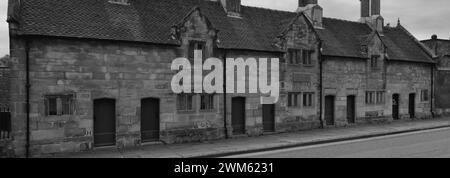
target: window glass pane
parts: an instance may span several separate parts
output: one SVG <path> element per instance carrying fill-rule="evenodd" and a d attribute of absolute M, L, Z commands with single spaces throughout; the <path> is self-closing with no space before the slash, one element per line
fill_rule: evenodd
<path fill-rule="evenodd" d="M 295 94 L 293 95 L 294 99 L 293 97 L 294 101 L 294 106 L 296 106 L 297 108 L 298 104 L 298 94 Z"/>
<path fill-rule="evenodd" d="M 71 115 L 72 113 L 72 97 L 70 96 L 63 96 L 65 97 L 61 97 L 62 110 L 61 114 L 64 115 Z"/>
<path fill-rule="evenodd" d="M 55 97 L 51 98 L 48 98 L 48 110 L 47 108 L 48 113 L 46 114 L 51 115 L 57 115 L 57 98 Z"/>
<path fill-rule="evenodd" d="M 295 64 L 296 56 L 296 51 L 292 50 L 290 50 L 290 64 Z"/>
<path fill-rule="evenodd" d="M 291 94 L 289 93 L 287 98 L 288 100 L 288 107 L 292 106 L 292 99 L 291 101 L 292 97 L 291 99 Z"/>
<path fill-rule="evenodd" d="M 210 94 L 206 94 L 208 95 L 201 95 L 201 108 L 199 109 L 204 110 L 209 110 L 214 109 L 214 95 Z"/>
<path fill-rule="evenodd" d="M 187 101 L 186 99 L 187 102 L 185 104 L 187 107 L 186 106 L 187 110 L 192 110 L 192 98 L 193 100 L 192 95 L 187 95 Z"/>

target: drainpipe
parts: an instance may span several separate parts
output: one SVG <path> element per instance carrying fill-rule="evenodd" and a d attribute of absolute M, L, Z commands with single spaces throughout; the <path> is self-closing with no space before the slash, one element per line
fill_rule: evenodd
<path fill-rule="evenodd" d="M 223 93 L 224 112 L 223 115 L 224 119 L 224 123 L 225 139 L 227 139 L 229 138 L 228 134 L 227 123 L 227 103 L 226 86 L 226 65 L 227 51 L 228 50 L 224 49 L 223 60 Z"/>
<path fill-rule="evenodd" d="M 30 90 L 31 84 L 30 84 L 29 65 L 29 53 L 30 49 L 29 47 L 29 43 L 28 39 L 25 39 L 26 67 L 26 143 L 25 147 L 26 151 L 26 158 L 29 158 L 30 156 L 29 149 L 30 151 Z"/>
<path fill-rule="evenodd" d="M 319 61 L 319 101 L 320 105 L 319 110 L 319 114 L 320 128 L 322 129 L 324 128 L 323 117 L 322 119 L 323 109 L 323 89 L 323 69 L 322 52 L 322 41 L 319 41 L 318 59 Z"/>
<path fill-rule="evenodd" d="M 432 118 L 436 117 L 435 116 L 434 107 L 434 82 L 435 78 L 434 80 L 435 73 L 434 75 L 435 69 L 435 64 L 431 64 L 431 93 L 430 102 L 431 108 L 430 106 Z"/>

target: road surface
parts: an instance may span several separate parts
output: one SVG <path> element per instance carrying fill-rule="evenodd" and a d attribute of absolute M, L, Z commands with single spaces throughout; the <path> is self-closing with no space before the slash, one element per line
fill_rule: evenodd
<path fill-rule="evenodd" d="M 443 129 L 439 129 L 387 136 L 365 139 L 326 144 L 310 146 L 263 152 L 239 155 L 231 156 L 228 158 L 450 158 L 450 128 Z"/>

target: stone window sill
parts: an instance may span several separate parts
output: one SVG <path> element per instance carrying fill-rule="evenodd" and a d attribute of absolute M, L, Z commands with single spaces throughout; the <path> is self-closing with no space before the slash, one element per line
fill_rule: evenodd
<path fill-rule="evenodd" d="M 215 109 L 209 109 L 207 110 L 200 110 L 200 113 L 214 113 L 218 111 Z"/>
<path fill-rule="evenodd" d="M 178 109 L 177 114 L 195 114 L 196 112 L 197 111 L 191 110 L 187 110 L 183 111 L 179 110 Z"/>

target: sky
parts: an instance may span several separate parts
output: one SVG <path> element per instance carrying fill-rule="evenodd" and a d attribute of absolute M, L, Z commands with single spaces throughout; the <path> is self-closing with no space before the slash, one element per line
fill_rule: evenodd
<path fill-rule="evenodd" d="M 450 18 L 450 0 L 381 0 L 382 7 L 380 12 L 385 19 L 385 24 L 389 23 L 394 27 L 397 23 L 397 19 L 400 18 L 401 24 L 411 32 L 418 40 L 429 39 L 433 34 L 437 34 L 440 39 L 450 39 L 450 20 L 446 18 Z M 354 21 L 358 20 L 360 16 L 360 4 L 359 0 L 319 0 L 319 4 L 324 8 L 324 17 L 336 18 Z M 244 5 L 289 11 L 295 11 L 297 6 L 298 0 L 241 0 Z M 9 54 L 9 43 L 8 24 L 6 23 L 7 9 L 7 4 L 8 0 L 0 0 L 0 57 Z"/>

